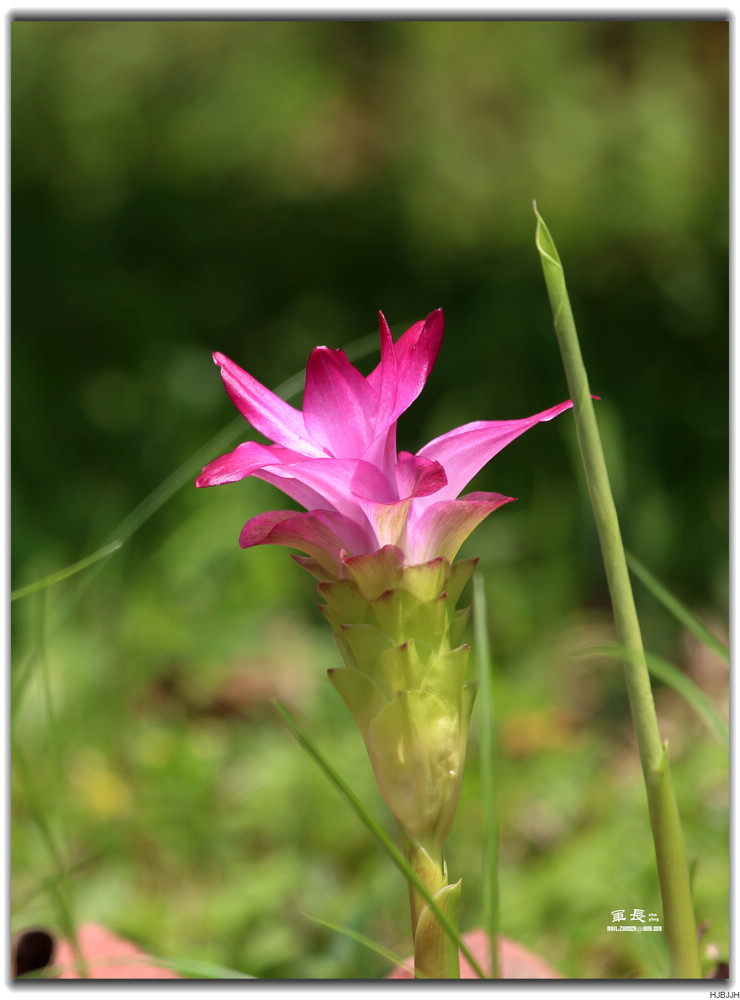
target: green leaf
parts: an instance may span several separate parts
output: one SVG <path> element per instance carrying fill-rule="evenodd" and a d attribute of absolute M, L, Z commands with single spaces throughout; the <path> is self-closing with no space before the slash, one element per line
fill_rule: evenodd
<path fill-rule="evenodd" d="M 659 601 L 701 642 L 713 650 L 729 665 L 729 650 L 720 640 L 716 638 L 702 622 L 676 597 L 631 553 L 626 552 L 627 563 L 632 571 L 654 596 Z"/>
<path fill-rule="evenodd" d="M 69 898 L 67 873 L 71 870 L 65 860 L 54 833 L 47 819 L 40 796 L 37 791 L 32 776 L 32 771 L 16 739 L 11 734 L 11 759 L 18 771 L 20 780 L 25 792 L 30 816 L 38 831 L 49 855 L 59 874 L 58 878 L 46 880 L 44 886 L 57 913 L 57 919 L 62 932 L 68 941 L 80 970 L 80 978 L 88 978 L 86 962 L 80 948 L 77 933 L 77 925 L 72 909 Z"/>
<path fill-rule="evenodd" d="M 152 964 L 178 972 L 191 979 L 257 979 L 255 976 L 209 962 L 182 958 L 166 958 L 147 954 L 147 961 Z"/>
<path fill-rule="evenodd" d="M 663 750 L 640 627 L 619 524 L 585 365 L 567 290 L 564 272 L 555 244 L 535 204 L 536 241 L 552 311 L 555 330 L 571 398 L 580 451 L 603 559 L 620 644 L 630 652 L 624 661 L 624 673 L 645 782 L 663 904 L 667 946 L 673 978 L 701 978 L 696 924 L 677 802 L 669 768 L 657 781 Z"/>
<path fill-rule="evenodd" d="M 721 716 L 708 696 L 694 681 L 668 661 L 656 655 L 646 654 L 648 669 L 652 675 L 675 690 L 697 714 L 713 735 L 717 737 L 729 748 L 729 728 L 727 723 Z M 624 647 L 617 645 L 598 646 L 582 655 L 587 656 L 594 653 L 617 659 L 629 658 L 630 652 Z"/>
<path fill-rule="evenodd" d="M 48 587 L 52 586 L 85 569 L 116 551 L 122 547 L 123 541 L 118 539 L 103 547 L 77 562 L 42 579 L 10 592 L 11 602 L 30 595 Z"/>
<path fill-rule="evenodd" d="M 413 973 L 414 969 L 403 959 L 381 944 L 371 939 L 359 932 L 345 925 L 338 924 L 325 918 L 300 910 L 302 915 L 318 924 L 349 937 L 365 947 L 381 956 L 394 966 L 402 968 L 409 972 Z"/>

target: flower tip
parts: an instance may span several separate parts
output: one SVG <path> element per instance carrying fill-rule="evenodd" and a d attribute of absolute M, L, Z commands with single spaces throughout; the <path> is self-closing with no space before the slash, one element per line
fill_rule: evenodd
<path fill-rule="evenodd" d="M 569 409 L 573 407 L 573 400 L 568 400 L 553 407 L 539 415 L 539 422 L 548 422 L 552 420 L 557 416 Z"/>
<path fill-rule="evenodd" d="M 444 315 L 443 310 L 441 307 L 434 310 L 428 314 L 425 320 L 425 326 L 436 328 L 438 325 L 440 328 L 440 337 L 444 326 Z"/>

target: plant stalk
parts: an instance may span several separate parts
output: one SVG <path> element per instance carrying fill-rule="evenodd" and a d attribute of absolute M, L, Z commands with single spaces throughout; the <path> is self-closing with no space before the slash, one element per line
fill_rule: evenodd
<path fill-rule="evenodd" d="M 414 978 L 433 979 L 460 979 L 459 953 L 456 943 L 450 939 L 438 919 L 419 892 L 409 882 L 409 891 L 412 931 L 414 943 Z M 421 882 L 445 915 L 457 927 L 461 885 L 459 881 L 454 885 L 448 885 L 446 866 L 443 858 L 435 859 L 416 841 L 402 830 L 404 852 L 410 865 Z"/>
<path fill-rule="evenodd" d="M 493 669 L 488 634 L 487 610 L 484 578 L 482 573 L 478 572 L 473 575 L 473 617 L 475 632 L 475 660 L 481 688 L 479 700 L 482 704 L 480 719 L 480 776 L 483 837 L 482 886 L 484 926 L 490 942 L 491 978 L 499 978 L 498 957 L 499 889 L 498 881 L 499 847 L 496 758 L 496 727 L 492 674 Z"/>
<path fill-rule="evenodd" d="M 603 558 L 619 641 L 629 654 L 622 662 L 646 789 L 660 885 L 671 978 L 690 979 L 701 977 L 695 917 L 678 808 L 667 755 L 667 744 L 661 741 L 646 659 L 617 516 L 588 382 L 566 286 L 563 269 L 555 244 L 535 205 L 534 209 L 537 220 L 536 243 L 541 260 L 556 332 L 573 406 L 578 439 Z"/>

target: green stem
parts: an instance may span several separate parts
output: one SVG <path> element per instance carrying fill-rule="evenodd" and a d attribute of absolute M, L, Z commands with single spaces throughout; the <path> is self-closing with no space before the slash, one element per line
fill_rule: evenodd
<path fill-rule="evenodd" d="M 499 888 L 498 884 L 499 842 L 496 790 L 496 735 L 492 681 L 492 664 L 488 634 L 487 609 L 483 574 L 478 572 L 473 575 L 473 619 L 475 631 L 475 651 L 476 669 L 481 685 L 480 700 L 482 704 L 480 720 L 480 774 L 483 833 L 482 892 L 483 897 L 484 925 L 489 938 L 491 959 L 491 978 L 499 978 L 498 952 Z"/>
<path fill-rule="evenodd" d="M 645 782 L 662 898 L 671 978 L 701 978 L 696 925 L 680 820 L 667 755 L 667 746 L 661 740 L 639 624 L 617 517 L 587 377 L 566 287 L 563 269 L 555 244 L 535 205 L 537 222 L 536 239 L 573 406 L 578 439 L 600 542 L 619 640 L 630 655 L 622 661 Z"/>
<path fill-rule="evenodd" d="M 457 911 L 450 915 L 449 907 L 445 908 L 428 890 L 406 858 L 376 819 L 367 810 L 349 786 L 309 737 L 300 728 L 288 711 L 278 702 L 273 703 L 299 743 L 317 764 L 375 838 L 381 844 L 408 882 L 412 882 L 421 897 L 426 900 L 427 909 L 447 937 L 466 959 L 478 978 L 485 979 L 485 973 L 469 946 L 460 936 L 457 927 Z M 443 887 L 460 893 L 460 882 L 455 886 Z"/>
<path fill-rule="evenodd" d="M 414 978 L 433 979 L 460 979 L 459 953 L 456 943 L 448 936 L 436 915 L 413 885 L 409 882 L 409 890 L 412 930 L 414 945 Z M 445 915 L 456 927 L 461 889 L 461 883 L 448 885 L 446 867 L 443 858 L 433 859 L 423 847 L 402 830 L 402 842 L 407 860 L 420 881 Z"/>

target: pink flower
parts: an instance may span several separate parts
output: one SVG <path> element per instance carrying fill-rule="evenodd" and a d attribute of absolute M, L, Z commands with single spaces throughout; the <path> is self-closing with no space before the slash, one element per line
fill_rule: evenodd
<path fill-rule="evenodd" d="M 233 482 L 254 475 L 274 485 L 305 508 L 305 512 L 282 510 L 260 514 L 248 521 L 241 532 L 240 545 L 280 544 L 299 549 L 311 558 L 298 561 L 334 577 L 342 577 L 346 558 L 372 554 L 389 545 L 400 549 L 408 566 L 444 556 L 450 563 L 464 540 L 489 513 L 513 499 L 496 493 L 460 493 L 486 463 L 514 439 L 539 422 L 550 420 L 573 405 L 568 401 L 524 419 L 504 421 L 476 421 L 457 428 L 429 442 L 415 455 L 396 449 L 396 421 L 421 392 L 442 344 L 443 312 L 438 309 L 406 331 L 395 344 L 385 318 L 380 314 L 381 361 L 365 378 L 341 351 L 317 346 L 308 359 L 302 412 L 287 404 L 222 354 L 215 354 L 227 392 L 248 423 L 274 443 L 266 446 L 250 440 L 208 464 L 195 482 L 200 487 Z"/>

